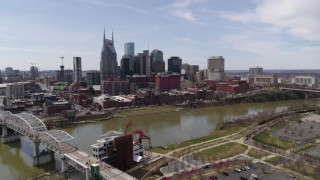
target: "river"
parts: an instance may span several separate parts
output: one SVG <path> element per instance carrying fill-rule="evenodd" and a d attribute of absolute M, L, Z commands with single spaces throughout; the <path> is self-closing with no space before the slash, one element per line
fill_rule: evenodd
<path fill-rule="evenodd" d="M 122 118 L 118 118 L 97 123 L 87 124 L 75 127 L 63 129 L 75 137 L 79 148 L 91 154 L 91 144 L 95 143 L 95 140 L 100 138 L 100 135 L 111 130 L 123 131 L 128 120 L 132 120 L 133 124 L 129 129 L 129 133 L 136 129 L 140 129 L 151 138 L 152 144 L 154 146 L 164 146 L 168 144 L 176 143 L 180 141 L 207 135 L 215 129 L 216 124 L 220 121 L 230 119 L 234 117 L 243 116 L 250 114 L 255 114 L 262 111 L 269 110 L 275 110 L 280 111 L 285 108 L 292 105 L 300 105 L 305 103 L 305 100 L 294 100 L 290 101 L 283 101 L 262 103 L 242 104 L 223 106 L 208 107 L 169 113 L 130 117 Z M 29 178 L 37 174 L 42 174 L 51 170 L 60 169 L 60 165 L 59 161 L 40 167 L 33 167 L 32 155 L 33 149 L 32 143 L 24 136 L 20 142 L 5 144 L 0 144 L 0 179 L 10 180 L 13 179 L 24 179 Z M 309 99 L 307 103 L 320 105 L 320 99 Z M 49 179 L 55 179 L 53 176 Z"/>

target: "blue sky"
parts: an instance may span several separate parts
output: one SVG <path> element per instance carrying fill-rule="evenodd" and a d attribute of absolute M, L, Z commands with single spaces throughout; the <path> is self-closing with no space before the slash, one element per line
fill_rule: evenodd
<path fill-rule="evenodd" d="M 254 66 L 261 66 L 267 69 L 320 69 L 320 63 L 320 0 L 314 0 L 161 0 L 22 0 L 0 0 L 0 69 L 10 66 L 16 69 L 24 70 L 29 69 L 30 63 L 35 63 L 41 70 L 58 69 L 61 62 L 59 58 L 63 54 L 65 67 L 72 69 L 72 57 L 77 56 L 82 57 L 82 65 L 84 70 L 99 69 L 100 53 L 102 45 L 103 30 L 105 26 L 107 38 L 111 38 L 111 32 L 114 31 L 115 44 L 119 62 L 123 54 L 125 42 L 135 42 L 135 54 L 149 48 L 149 50 L 158 49 L 163 51 L 165 60 L 172 56 L 180 56 L 184 62 L 192 64 L 199 64 L 201 69 L 207 67 L 207 57 L 220 55 L 225 57 L 225 67 L 230 70 L 239 69 L 247 69 Z"/>

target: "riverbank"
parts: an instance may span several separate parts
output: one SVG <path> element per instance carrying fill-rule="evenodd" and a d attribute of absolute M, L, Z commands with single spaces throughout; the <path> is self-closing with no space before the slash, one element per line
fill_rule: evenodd
<path fill-rule="evenodd" d="M 87 115 L 78 117 L 74 120 L 70 120 L 62 116 L 55 116 L 50 118 L 46 118 L 45 123 L 51 128 L 64 128 L 69 127 L 76 126 L 88 123 L 93 123 L 111 119 L 116 118 L 129 118 L 142 116 L 156 114 L 160 114 L 178 112 L 184 110 L 189 110 L 195 108 L 205 108 L 215 106 L 224 106 L 236 104 L 258 103 L 263 102 L 270 102 L 282 100 L 291 100 L 302 99 L 304 98 L 304 94 L 292 92 L 293 91 L 283 91 L 276 89 L 266 89 L 268 90 L 263 90 L 258 93 L 250 94 L 252 95 L 239 98 L 227 98 L 221 101 L 205 102 L 195 104 L 191 104 L 183 107 L 174 105 L 168 105 L 152 106 L 135 108 L 115 110 L 115 111 L 107 113 L 104 115 Z"/>

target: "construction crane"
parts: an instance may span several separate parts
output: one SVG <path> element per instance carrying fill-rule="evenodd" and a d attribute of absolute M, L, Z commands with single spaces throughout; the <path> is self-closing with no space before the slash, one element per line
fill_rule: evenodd
<path fill-rule="evenodd" d="M 145 139 L 149 141 L 149 148 L 153 147 L 152 146 L 151 142 L 151 138 L 148 136 L 146 136 L 142 130 L 136 129 L 134 132 L 134 134 L 137 134 L 139 136 L 138 139 L 136 139 L 135 143 L 142 143 L 142 139 Z"/>
<path fill-rule="evenodd" d="M 60 57 L 59 57 L 62 61 L 62 67 L 63 65 L 63 61 L 64 57 L 62 56 Z"/>

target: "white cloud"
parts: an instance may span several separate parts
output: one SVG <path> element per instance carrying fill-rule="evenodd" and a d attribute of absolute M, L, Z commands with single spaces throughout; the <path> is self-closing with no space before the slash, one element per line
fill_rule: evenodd
<path fill-rule="evenodd" d="M 206 0 L 176 0 L 175 2 L 171 4 L 166 8 L 163 9 L 168 10 L 169 10 L 172 15 L 176 17 L 181 18 L 185 20 L 193 22 L 197 20 L 193 12 L 190 7 L 191 4 L 198 3 L 202 3 L 208 1 Z"/>
<path fill-rule="evenodd" d="M 220 13 L 223 17 L 233 21 L 238 21 L 247 23 L 250 22 L 262 23 L 269 24 L 276 27 L 282 28 L 286 30 L 293 35 L 300 38 L 305 40 L 316 41 L 320 41 L 320 35 L 319 31 L 320 27 L 320 1 L 318 0 L 259 0 L 256 5 L 255 9 L 251 11 L 245 11 L 240 13 L 230 12 L 226 12 Z"/>

